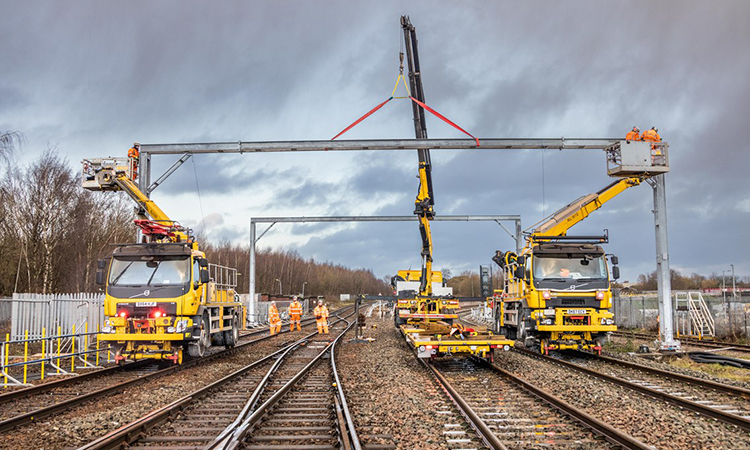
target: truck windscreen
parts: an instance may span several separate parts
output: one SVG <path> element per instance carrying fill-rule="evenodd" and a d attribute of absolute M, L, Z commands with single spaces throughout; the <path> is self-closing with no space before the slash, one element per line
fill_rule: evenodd
<path fill-rule="evenodd" d="M 190 258 L 167 259 L 139 260 L 114 258 L 110 269 L 109 286 L 159 286 L 184 285 L 190 281 Z"/>
<path fill-rule="evenodd" d="M 535 255 L 533 262 L 533 270 L 534 278 L 538 281 L 546 280 L 549 281 L 584 281 L 607 280 L 607 269 L 605 260 L 603 255 L 574 255 L 571 257 L 559 257 L 552 255 Z"/>

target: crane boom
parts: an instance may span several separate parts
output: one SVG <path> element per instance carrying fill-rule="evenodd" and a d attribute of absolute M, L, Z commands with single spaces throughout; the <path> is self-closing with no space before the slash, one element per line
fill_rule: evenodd
<path fill-rule="evenodd" d="M 434 198 L 431 171 L 430 149 L 418 149 L 419 167 L 419 177 L 420 183 L 415 203 L 415 214 L 418 218 L 422 247 L 421 253 L 422 261 L 419 294 L 423 296 L 432 296 L 432 265 L 433 261 L 432 252 L 433 248 L 431 235 L 430 222 L 434 217 Z M 401 16 L 401 23 L 404 35 L 405 48 L 407 60 L 409 81 L 412 96 L 421 102 L 425 102 L 424 93 L 419 62 L 418 45 L 415 28 L 407 16 Z M 415 130 L 416 139 L 427 139 L 427 134 L 424 109 L 414 101 L 412 104 Z"/>
<path fill-rule="evenodd" d="M 617 180 L 596 193 L 586 195 L 567 205 L 549 216 L 541 222 L 533 227 L 533 231 L 529 237 L 530 241 L 539 236 L 552 237 L 565 236 L 568 230 L 586 218 L 593 212 L 599 209 L 606 203 L 630 187 L 637 186 L 642 183 L 645 177 L 628 177 Z"/>
<path fill-rule="evenodd" d="M 147 234 L 151 234 L 162 240 L 166 239 L 173 242 L 191 242 L 192 238 L 188 235 L 187 230 L 169 218 L 165 212 L 152 200 L 141 191 L 131 177 L 127 161 L 121 158 L 95 158 L 83 160 L 83 188 L 94 191 L 124 191 L 138 206 L 138 214 L 142 220 L 136 220 L 136 224 Z M 193 248 L 197 250 L 197 244 L 193 241 Z M 151 220 L 146 220 L 148 216 Z"/>

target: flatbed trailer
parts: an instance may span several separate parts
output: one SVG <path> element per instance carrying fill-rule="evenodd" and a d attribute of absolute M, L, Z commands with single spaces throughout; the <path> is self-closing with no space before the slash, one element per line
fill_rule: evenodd
<path fill-rule="evenodd" d="M 428 329 L 415 325 L 408 324 L 400 326 L 400 330 L 407 342 L 414 350 L 419 358 L 428 358 L 433 359 L 442 357 L 471 355 L 494 361 L 494 352 L 497 348 L 508 352 L 515 342 L 501 335 L 495 335 L 484 327 L 476 327 L 474 333 L 463 338 L 451 336 L 443 331 L 436 329 Z"/>

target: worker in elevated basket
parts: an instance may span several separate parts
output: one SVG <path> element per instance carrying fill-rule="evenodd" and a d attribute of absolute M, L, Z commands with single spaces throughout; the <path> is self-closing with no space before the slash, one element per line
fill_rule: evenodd
<path fill-rule="evenodd" d="M 140 146 L 139 142 L 135 142 L 132 147 L 128 150 L 128 160 L 129 170 L 134 182 L 137 178 L 138 166 L 139 164 Z"/>
<path fill-rule="evenodd" d="M 319 334 L 329 334 L 328 325 L 328 320 L 329 312 L 326 306 L 324 305 L 322 300 L 318 300 L 318 304 L 314 310 L 314 315 L 316 319 L 317 326 Z"/>
<path fill-rule="evenodd" d="M 288 311 L 290 318 L 290 331 L 294 331 L 295 323 L 298 331 L 301 331 L 301 326 L 302 306 L 298 300 L 298 296 L 294 296 L 292 302 L 289 306 Z"/>
<path fill-rule="evenodd" d="M 641 140 L 640 131 L 638 127 L 634 126 L 631 131 L 627 133 L 625 139 L 631 141 L 639 141 Z"/>
<path fill-rule="evenodd" d="M 643 133 L 643 140 L 645 141 L 656 142 L 661 142 L 661 138 L 659 134 L 658 135 L 658 131 L 659 130 L 654 127 L 650 129 Z"/>
<path fill-rule="evenodd" d="M 271 301 L 269 307 L 268 314 L 270 326 L 270 334 L 272 335 L 280 333 L 281 327 L 281 321 L 278 309 L 277 309 L 275 301 Z"/>

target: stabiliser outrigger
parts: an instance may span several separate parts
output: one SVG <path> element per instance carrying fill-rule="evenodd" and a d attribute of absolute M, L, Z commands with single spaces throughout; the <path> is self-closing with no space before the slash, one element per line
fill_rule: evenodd
<path fill-rule="evenodd" d="M 154 202 L 141 192 L 133 181 L 133 170 L 125 158 L 90 158 L 83 161 L 82 186 L 91 191 L 124 191 L 138 204 L 136 224 L 141 230 L 143 241 L 138 243 L 118 244 L 110 258 L 98 261 L 97 284 L 105 286 L 104 316 L 106 322 L 97 338 L 112 345 L 117 363 L 122 364 L 127 360 L 147 359 L 170 360 L 177 364 L 182 362 L 184 349 L 193 357 L 201 357 L 210 345 L 234 346 L 245 323 L 245 308 L 235 291 L 237 280 L 237 271 L 231 268 L 210 264 L 190 231 L 169 218 Z"/>
<path fill-rule="evenodd" d="M 568 230 L 628 188 L 637 186 L 654 176 L 668 172 L 667 144 L 662 142 L 619 141 L 607 149 L 608 175 L 621 178 L 599 191 L 580 198 L 544 219 L 527 234 L 526 245 L 519 253 L 497 251 L 493 259 L 504 271 L 504 288 L 496 291 L 492 299 L 495 331 L 522 342 L 526 347 L 535 348 L 546 354 L 550 350 L 576 349 L 600 353 L 607 333 L 616 330 L 612 308 L 612 294 L 606 253 L 599 244 L 608 243 L 608 235 L 600 236 L 567 236 Z M 619 278 L 618 258 L 611 254 L 611 279 Z"/>
<path fill-rule="evenodd" d="M 495 336 L 484 327 L 476 327 L 473 332 L 450 336 L 451 328 L 458 316 L 455 312 L 459 307 L 459 302 L 452 294 L 452 290 L 443 288 L 437 296 L 434 285 L 443 286 L 442 274 L 432 270 L 433 260 L 433 245 L 430 224 L 435 215 L 430 150 L 419 148 L 418 152 L 419 168 L 419 184 L 414 213 L 418 217 L 421 240 L 421 271 L 399 271 L 393 282 L 398 298 L 395 306 L 394 317 L 396 324 L 420 358 L 433 358 L 446 355 L 476 355 L 492 361 L 495 347 L 508 350 L 513 343 L 502 336 Z M 402 16 L 401 20 L 408 68 L 408 75 L 412 100 L 413 114 L 416 139 L 427 139 L 424 107 L 425 101 L 419 59 L 416 31 L 407 16 Z M 418 290 L 399 289 L 399 285 L 407 285 L 414 280 L 419 282 Z M 402 73 L 404 53 L 400 53 Z"/>

